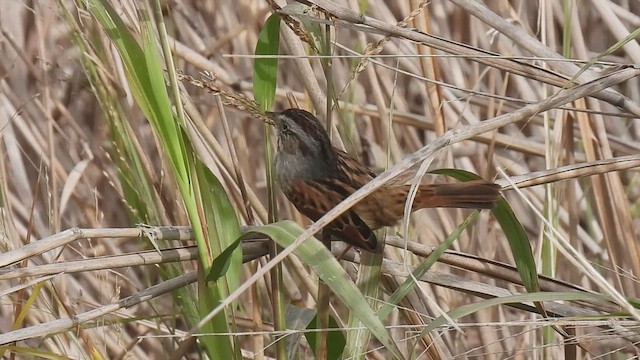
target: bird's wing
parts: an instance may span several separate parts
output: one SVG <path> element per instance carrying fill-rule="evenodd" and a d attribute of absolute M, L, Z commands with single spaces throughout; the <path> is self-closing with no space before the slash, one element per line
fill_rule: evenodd
<path fill-rule="evenodd" d="M 291 190 L 285 194 L 288 198 L 300 212 L 314 221 L 316 221 L 346 198 L 350 194 L 356 190 L 352 188 L 345 188 L 344 183 L 335 179 L 314 179 L 312 180 L 302 180 L 294 182 L 291 186 Z M 371 251 L 375 251 L 377 244 L 377 240 L 374 233 L 356 213 L 353 209 L 349 209 L 334 220 L 325 228 L 330 234 L 340 240 L 348 243 L 354 246 Z"/>

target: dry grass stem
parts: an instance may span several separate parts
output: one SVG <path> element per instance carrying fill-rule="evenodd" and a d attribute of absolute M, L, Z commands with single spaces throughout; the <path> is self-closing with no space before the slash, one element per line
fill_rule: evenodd
<path fill-rule="evenodd" d="M 500 359 L 504 358 L 607 359 L 631 358 L 638 353 L 638 300 L 640 296 L 640 189 L 637 169 L 640 165 L 640 47 L 637 42 L 640 4 L 618 0 L 520 2 L 463 0 L 357 1 L 336 0 L 175 2 L 64 1 L 0 2 L 0 271 L 0 354 L 7 358 L 59 357 L 80 358 L 216 358 L 222 343 L 246 359 L 316 358 L 309 334 L 326 336 L 328 355 L 339 337 L 347 342 L 344 357 L 380 359 L 400 354 L 408 359 Z M 330 130 L 333 144 L 357 157 L 379 175 L 313 224 L 283 198 L 268 176 L 274 141 L 266 136 L 270 123 L 258 102 L 266 97 L 254 90 L 256 64 L 266 57 L 254 55 L 266 19 L 276 13 L 281 19 L 274 110 L 295 106 L 313 111 Z M 454 181 L 425 171 L 444 168 L 463 169 L 498 183 L 523 232 L 516 240 L 496 214 L 483 210 L 444 252 L 439 246 L 466 220 L 468 210 L 430 209 L 408 214 L 401 226 L 378 233 L 387 240 L 383 255 L 375 256 L 333 243 L 331 254 L 304 257 L 312 236 L 367 195 L 388 183 L 421 183 Z M 324 292 L 324 318 L 340 327 L 339 334 L 307 326 L 317 311 L 319 281 L 328 267 L 335 278 L 353 280 L 354 302 L 380 319 L 380 329 L 361 320 L 342 294 Z M 539 277 L 530 293 L 517 248 L 529 242 Z M 253 233 L 236 244 L 243 256 L 226 263 L 222 240 L 238 231 Z M 123 23 L 107 30 L 100 24 L 99 4 L 110 4 Z M 275 252 L 272 240 L 261 232 L 272 231 L 293 244 Z M 195 238 L 201 231 L 214 236 L 199 249 Z M 208 256 L 216 261 L 208 274 L 199 260 Z M 139 51 L 123 57 L 123 44 Z M 271 218 L 294 220 L 268 226 Z M 204 226 L 190 228 L 194 215 Z"/>

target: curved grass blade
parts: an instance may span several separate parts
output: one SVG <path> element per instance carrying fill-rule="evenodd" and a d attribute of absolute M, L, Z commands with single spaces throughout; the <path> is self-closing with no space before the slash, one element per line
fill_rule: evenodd
<path fill-rule="evenodd" d="M 234 211 L 222 187 L 211 173 L 196 157 L 180 118 L 174 112 L 166 87 L 163 60 L 157 50 L 157 40 L 153 31 L 154 25 L 147 13 L 143 9 L 139 12 L 142 24 L 139 44 L 117 13 L 107 1 L 89 0 L 90 11 L 106 31 L 122 59 L 126 77 L 138 105 L 148 119 L 159 139 L 172 170 L 172 174 L 178 187 L 197 241 L 200 258 L 200 263 L 205 274 L 210 270 L 213 259 L 238 238 L 239 229 Z M 215 286 L 207 287 L 203 275 L 198 283 L 200 291 L 197 301 L 201 312 L 206 313 L 207 309 L 215 307 L 239 281 L 240 255 L 234 263 L 232 259 L 233 271 L 226 271 L 224 282 L 218 281 Z M 240 356 L 236 338 L 231 336 L 212 336 L 201 338 L 200 343 L 211 358 L 236 358 Z M 209 333 L 229 333 L 227 314 L 220 314 L 204 327 L 203 331 Z M 190 312 L 185 314 L 185 319 L 190 323 L 196 322 L 200 315 Z M 183 298 L 185 302 L 194 299 Z M 170 53 L 166 58 L 170 60 Z"/>
<path fill-rule="evenodd" d="M 523 225 L 519 222 L 507 201 L 502 196 L 497 202 L 495 207 L 492 211 L 503 231 L 509 243 L 516 266 L 524 286 L 528 292 L 535 292 L 539 291 L 538 277 L 534 257 L 528 237 Z M 437 169 L 429 173 L 448 175 L 461 181 L 469 181 L 482 179 L 477 175 L 467 171 L 455 169 Z"/>
<path fill-rule="evenodd" d="M 414 279 L 421 279 L 445 251 L 450 248 L 453 243 L 468 226 L 473 220 L 477 218 L 479 211 L 475 210 L 466 218 L 464 222 L 457 227 L 420 265 L 412 272 L 412 277 L 408 277 L 405 281 L 390 297 L 379 310 L 378 313 L 381 319 L 385 319 L 400 302 L 417 284 Z"/>
<path fill-rule="evenodd" d="M 447 313 L 448 317 L 452 319 L 458 319 L 476 312 L 499 305 L 529 302 L 562 301 L 575 301 L 579 300 L 590 301 L 609 301 L 610 299 L 603 295 L 585 292 L 537 292 L 533 293 L 519 294 L 513 296 L 501 297 L 483 300 L 475 303 L 461 306 Z M 447 323 L 447 317 L 441 316 L 432 321 L 423 331 L 423 334 L 434 330 L 438 327 Z"/>
<path fill-rule="evenodd" d="M 295 249 L 294 253 L 304 261 L 330 288 L 333 292 L 342 302 L 397 359 L 403 359 L 402 354 L 396 344 L 380 319 L 369 305 L 365 298 L 348 276 L 342 267 L 332 254 L 321 242 L 314 238 L 308 238 Z M 291 245 L 299 235 L 303 233 L 303 229 L 294 222 L 287 220 L 276 223 L 250 228 L 243 236 L 257 233 L 267 235 L 281 246 L 285 247 Z"/>

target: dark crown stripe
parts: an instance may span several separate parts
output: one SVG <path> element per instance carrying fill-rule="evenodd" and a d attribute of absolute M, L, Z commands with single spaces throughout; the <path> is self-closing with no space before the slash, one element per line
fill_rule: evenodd
<path fill-rule="evenodd" d="M 316 139 L 319 140 L 320 150 L 326 159 L 334 163 L 336 162 L 336 157 L 329 137 L 326 131 L 316 117 L 307 111 L 300 109 L 287 109 L 281 113 L 286 116 L 306 134 L 312 139 Z"/>

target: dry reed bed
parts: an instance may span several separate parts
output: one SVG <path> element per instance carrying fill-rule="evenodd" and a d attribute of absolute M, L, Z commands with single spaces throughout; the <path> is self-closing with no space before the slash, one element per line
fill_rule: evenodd
<path fill-rule="evenodd" d="M 359 155 L 375 169 L 385 169 L 437 140 L 449 129 L 460 128 L 466 139 L 434 153 L 431 168 L 454 167 L 472 171 L 507 186 L 513 181 L 526 189 L 504 193 L 525 228 L 546 278 L 541 280 L 541 290 L 559 292 L 586 289 L 609 294 L 607 288 L 635 299 L 640 293 L 636 275 L 640 273 L 636 218 L 638 194 L 634 169 L 638 164 L 640 100 L 637 69 L 623 65 L 640 63 L 640 51 L 635 40 L 600 60 L 617 64 L 593 64 L 577 78 L 572 78 L 584 63 L 562 60 L 564 27 L 571 18 L 569 58 L 589 61 L 640 25 L 638 4 L 600 0 L 581 3 L 563 18 L 562 2 L 488 2 L 490 10 L 473 1 L 391 2 L 372 0 L 367 2 L 366 18 L 353 17 L 357 2 L 315 2 L 332 14 L 333 56 L 331 60 L 331 82 L 341 95 L 334 142 Z M 0 332 L 8 334 L 22 309 L 25 317 L 16 339 L 31 339 L 17 344 L 75 357 L 87 357 L 94 347 L 106 357 L 163 358 L 188 329 L 171 297 L 139 298 L 139 294 L 162 294 L 193 280 L 196 257 L 189 235 L 180 234 L 162 239 L 182 250 L 144 251 L 151 246 L 138 229 L 109 230 L 134 226 L 120 181 L 114 140 L 80 60 L 61 6 L 70 11 L 83 36 L 109 42 L 89 14 L 72 3 L 36 2 L 33 8 L 8 2 L 0 4 L 2 34 L 0 91 L 3 153 L 0 157 L 4 228 L 0 249 L 15 256 L 0 265 Z M 489 307 L 462 319 L 461 331 L 443 327 L 428 355 L 444 358 L 536 356 L 537 349 L 554 358 L 573 356 L 562 347 L 575 342 L 597 357 L 608 357 L 618 351 L 635 354 L 635 322 L 546 320 L 529 315 L 533 305 L 521 303 L 511 307 Z M 427 275 L 419 290 L 411 293 L 387 323 L 400 346 L 408 346 L 429 318 L 484 297 L 492 298 L 522 291 L 506 239 L 489 213 L 484 213 Z M 251 96 L 252 55 L 260 29 L 270 12 L 269 4 L 243 0 L 234 2 L 183 2 L 169 6 L 164 14 L 174 40 L 177 67 L 195 78 L 209 70 L 226 91 Z M 224 185 L 242 220 L 251 225 L 267 222 L 262 123 L 241 110 L 221 104 L 219 97 L 185 83 L 198 152 Z M 155 193 L 162 225 L 187 225 L 185 213 L 151 129 L 133 101 L 114 48 L 100 48 L 107 52 L 96 59 L 127 117 Z M 287 93 L 302 106 L 326 115 L 326 74 L 296 34 L 283 25 L 281 58 L 277 92 L 278 106 L 287 106 Z M 413 214 L 409 248 L 417 257 L 403 251 L 405 240 L 390 235 L 383 287 L 389 292 L 406 278 L 406 266 L 418 263 L 464 219 L 464 211 L 431 210 Z M 269 279 L 265 278 L 240 298 L 244 306 L 234 319 L 240 332 L 256 332 L 240 337 L 245 356 L 273 356 Z M 293 256 L 283 262 L 287 302 L 314 309 L 317 284 L 313 272 Z M 542 225 L 541 214 L 607 281 L 606 285 L 593 280 L 589 270 L 542 244 L 544 236 L 559 237 Z M 550 315 L 573 317 L 620 310 L 602 302 L 547 304 Z M 608 83 L 589 83 L 580 89 L 592 97 L 561 101 L 546 111 L 553 95 L 572 81 L 583 83 L 607 75 Z M 154 263 L 182 261 L 186 275 L 178 281 L 163 281 Z M 559 335 L 543 344 L 538 329 L 550 324 L 576 327 L 564 344 Z M 113 3 L 134 30 L 139 26 L 134 2 Z M 286 202 L 280 199 L 280 216 L 305 222 Z M 267 262 L 262 258 L 248 262 L 243 269 L 246 278 Z M 358 257 L 351 253 L 343 261 L 349 274 L 356 273 Z M 44 237 L 51 240 L 38 249 L 26 245 Z M 531 103 L 541 109 L 523 115 L 520 110 Z M 49 237 L 77 225 L 85 230 Z M 372 341 L 370 357 L 383 356 Z M 334 302 L 338 316 L 346 316 L 340 302 Z M 570 88 L 562 94 L 575 97 L 579 89 Z M 317 12 L 309 12 L 307 18 L 325 19 Z M 123 256 L 134 253 L 141 262 Z M 46 328 L 59 318 L 68 320 Z M 74 320 L 89 321 L 81 327 Z"/>

